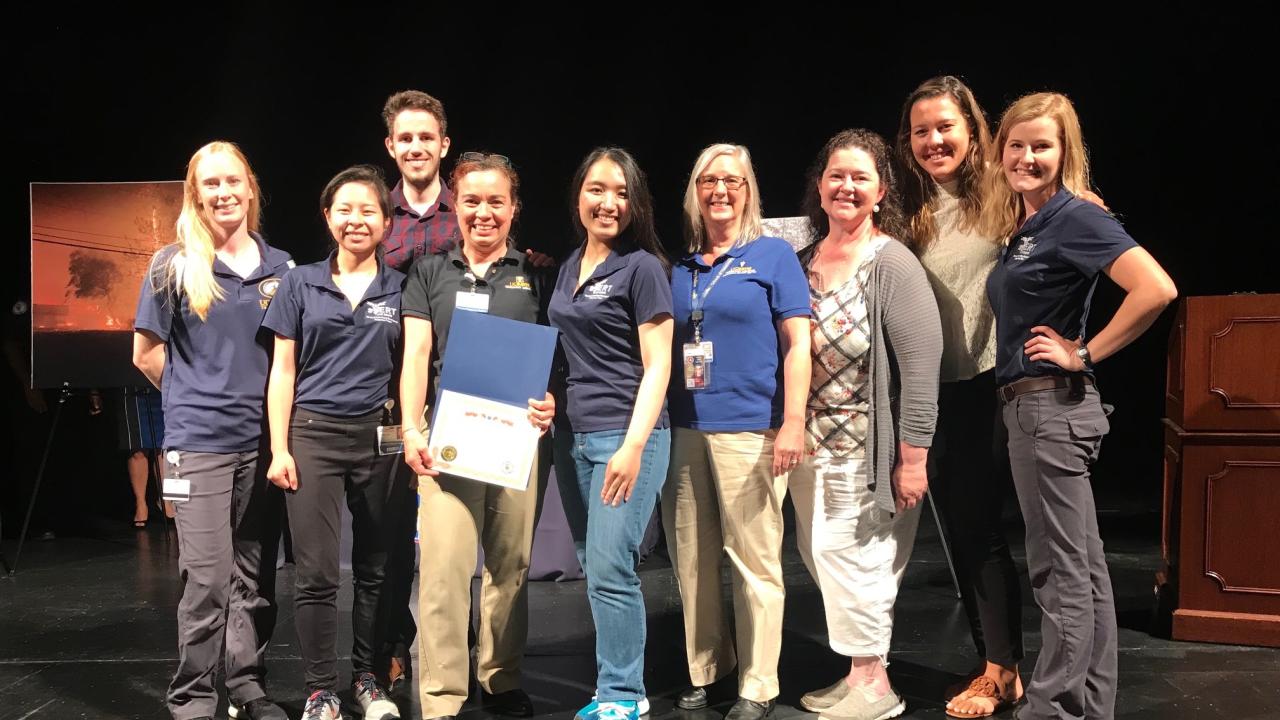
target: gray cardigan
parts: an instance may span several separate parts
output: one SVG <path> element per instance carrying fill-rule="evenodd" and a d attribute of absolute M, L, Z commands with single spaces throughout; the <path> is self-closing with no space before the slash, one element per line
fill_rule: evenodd
<path fill-rule="evenodd" d="M 899 440 L 917 447 L 930 448 L 936 424 L 940 361 L 943 342 L 937 303 L 925 272 L 914 254 L 898 241 L 891 241 L 883 247 L 874 259 L 866 296 L 868 315 L 871 319 L 871 345 L 870 380 L 873 392 L 868 421 L 867 456 L 871 461 L 869 481 L 877 506 L 890 513 L 895 512 L 892 478 Z M 798 252 L 801 264 L 807 268 L 815 247 L 811 245 Z"/>

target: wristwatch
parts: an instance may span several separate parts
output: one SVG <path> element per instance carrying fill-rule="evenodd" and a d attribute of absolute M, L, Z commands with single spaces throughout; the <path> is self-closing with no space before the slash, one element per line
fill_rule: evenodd
<path fill-rule="evenodd" d="M 1087 345 L 1083 344 L 1075 350 L 1075 352 L 1082 362 L 1085 369 L 1093 369 L 1093 363 Z"/>

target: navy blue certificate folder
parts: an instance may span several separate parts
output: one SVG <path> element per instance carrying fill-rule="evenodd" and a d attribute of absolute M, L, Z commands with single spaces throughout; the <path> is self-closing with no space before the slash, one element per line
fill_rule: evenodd
<path fill-rule="evenodd" d="M 529 399 L 542 399 L 547 391 L 558 333 L 551 327 L 517 321 L 479 312 L 456 310 L 453 314 L 438 388 L 526 408 Z"/>

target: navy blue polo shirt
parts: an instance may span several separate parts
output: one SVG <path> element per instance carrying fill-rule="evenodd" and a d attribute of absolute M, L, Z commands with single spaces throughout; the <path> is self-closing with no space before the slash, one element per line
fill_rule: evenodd
<path fill-rule="evenodd" d="M 629 424 L 644 369 L 639 345 L 638 326 L 672 311 L 670 281 L 660 261 L 651 253 L 635 248 L 615 249 L 580 287 L 575 289 L 581 267 L 582 246 L 561 266 L 548 311 L 550 323 L 561 332 L 560 340 L 567 362 L 567 417 L 573 432 L 595 432 L 609 430 L 625 430 Z M 669 427 L 665 401 L 654 428 Z"/>
<path fill-rule="evenodd" d="M 269 246 L 256 233 L 251 235 L 258 246 L 262 262 L 247 278 L 242 278 L 215 256 L 212 273 L 225 298 L 212 303 L 204 322 L 190 310 L 185 293 L 167 276 L 168 262 L 179 249 L 173 245 L 157 251 L 142 285 L 134 329 L 151 332 L 166 343 L 166 361 L 162 382 L 166 448 L 200 452 L 227 453 L 251 451 L 258 448 L 262 431 L 265 394 L 269 364 L 269 344 L 258 334 L 262 319 L 292 261 L 287 253 Z"/>
<path fill-rule="evenodd" d="M 785 240 L 765 236 L 743 246 L 731 248 L 709 267 L 696 252 L 685 256 L 673 268 L 671 282 L 675 324 L 673 348 L 673 379 L 669 386 L 670 417 L 675 426 L 711 431 L 746 431 L 781 427 L 784 397 L 781 348 L 775 323 L 791 317 L 810 317 L 808 281 L 793 249 Z M 691 319 L 693 283 L 695 276 L 702 310 L 702 340 L 713 342 L 710 386 L 701 390 L 688 390 L 682 381 L 683 344 L 695 341 Z"/>
<path fill-rule="evenodd" d="M 404 315 L 432 321 L 432 360 L 436 377 L 440 373 L 458 292 L 483 294 L 488 296 L 488 314 L 518 321 L 546 325 L 546 307 L 550 293 L 549 271 L 535 267 L 523 253 L 513 247 L 508 247 L 506 254 L 491 264 L 482 277 L 475 276 L 463 255 L 461 247 L 456 246 L 442 254 L 423 255 L 412 267 L 404 287 L 403 308 Z"/>
<path fill-rule="evenodd" d="M 389 396 L 389 386 L 399 352 L 401 291 L 405 275 L 379 261 L 377 274 L 354 309 L 334 281 L 332 270 L 335 254 L 331 254 L 327 260 L 298 267 L 285 277 L 263 321 L 264 327 L 279 335 L 297 342 L 295 406 L 334 417 L 355 417 L 369 414 L 384 406 Z"/>
<path fill-rule="evenodd" d="M 1079 199 L 1063 187 L 1013 235 L 988 279 L 986 290 L 996 318 L 996 379 L 1002 385 L 1026 377 L 1070 374 L 1052 362 L 1029 360 L 1024 351 L 1024 343 L 1032 337 L 1031 328 L 1040 325 L 1049 326 L 1066 339 L 1084 338 L 1092 296 L 1101 271 L 1122 254 L 1138 245 L 1114 217 L 1093 203 Z"/>

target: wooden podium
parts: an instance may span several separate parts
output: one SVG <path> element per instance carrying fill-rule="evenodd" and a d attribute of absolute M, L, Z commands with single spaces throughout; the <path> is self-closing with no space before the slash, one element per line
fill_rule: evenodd
<path fill-rule="evenodd" d="M 1162 547 L 1163 567 L 1157 575 L 1157 589 L 1164 602 L 1173 606 L 1172 635 L 1176 639 L 1280 647 L 1280 294 L 1189 297 L 1181 303 L 1169 343 L 1166 401 Z"/>

